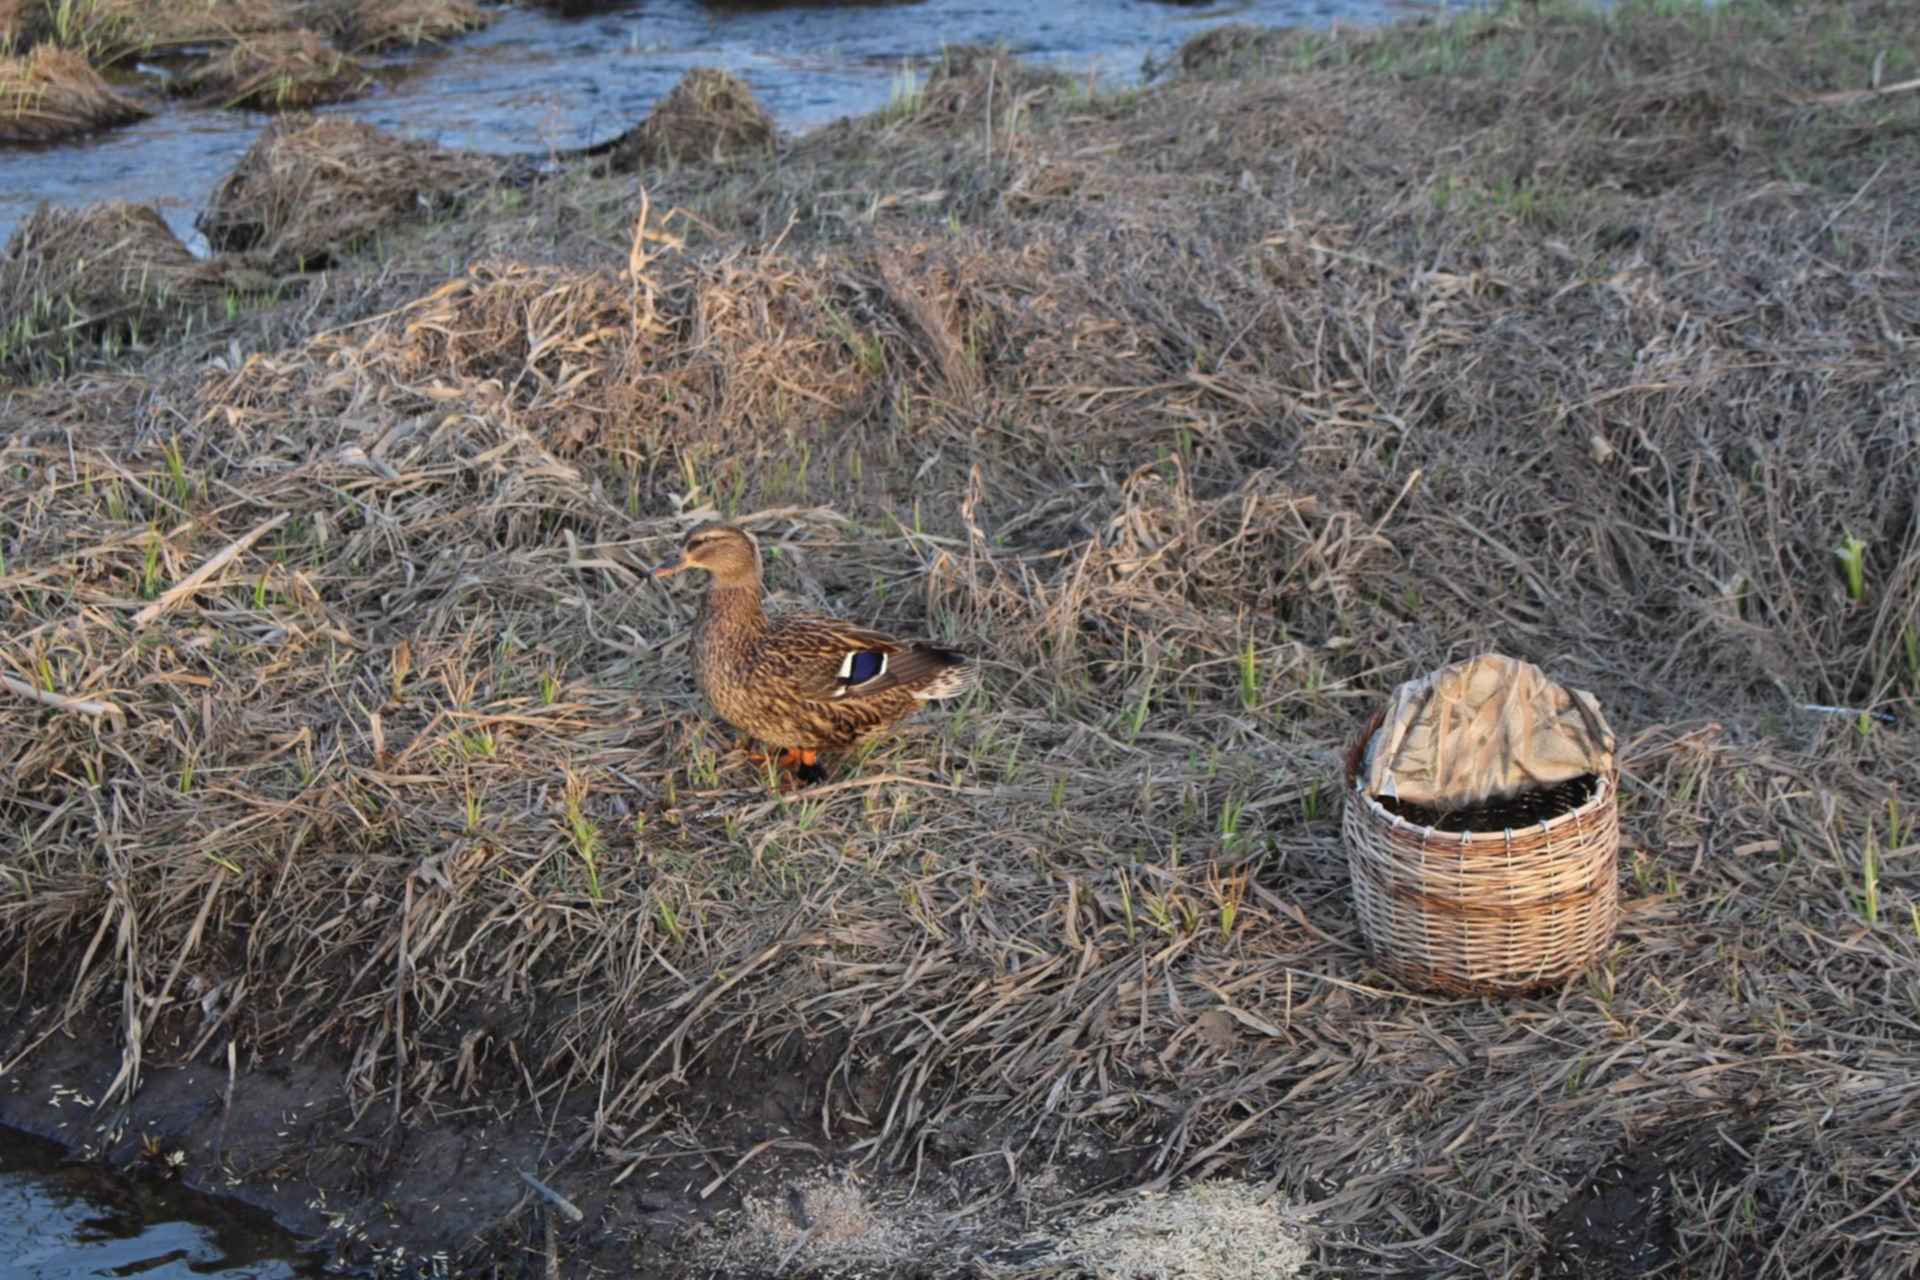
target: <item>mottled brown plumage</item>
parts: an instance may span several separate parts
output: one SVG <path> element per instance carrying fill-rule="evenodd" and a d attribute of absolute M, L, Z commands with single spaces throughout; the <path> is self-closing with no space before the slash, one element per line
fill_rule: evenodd
<path fill-rule="evenodd" d="M 696 684 L 722 718 L 750 737 L 789 750 L 783 762 L 812 768 L 818 750 L 845 750 L 877 734 L 929 701 L 955 696 L 975 684 L 978 669 L 962 654 L 923 642 L 908 642 L 822 615 L 765 613 L 759 549 L 750 535 L 731 525 L 705 524 L 688 533 L 678 559 L 653 571 L 660 578 L 690 569 L 705 569 L 712 577 L 693 630 L 692 647 Z"/>

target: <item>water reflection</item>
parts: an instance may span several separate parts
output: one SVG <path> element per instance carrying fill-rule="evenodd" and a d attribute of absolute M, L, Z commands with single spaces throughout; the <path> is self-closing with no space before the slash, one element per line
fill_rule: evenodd
<path fill-rule="evenodd" d="M 103 1276 L 139 1276 L 149 1280 L 291 1280 L 334 1275 L 319 1258 L 301 1253 L 298 1240 L 279 1228 L 267 1214 L 235 1201 L 198 1194 L 169 1179 L 122 1176 L 98 1166 L 68 1162 L 58 1145 L 0 1126 L 0 1261 L 0 1273 L 12 1280 L 95 1280 Z"/>

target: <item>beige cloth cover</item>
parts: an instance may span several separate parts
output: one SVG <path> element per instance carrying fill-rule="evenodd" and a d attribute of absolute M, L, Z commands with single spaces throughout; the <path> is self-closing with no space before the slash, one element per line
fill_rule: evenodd
<path fill-rule="evenodd" d="M 1400 686 L 1385 710 L 1380 727 L 1369 743 L 1363 772 L 1368 793 L 1428 806 L 1452 807 L 1553 784 L 1588 773 L 1608 776 L 1612 773 L 1615 740 L 1592 694 L 1559 686 L 1534 665 L 1493 653 L 1455 664 Z"/>

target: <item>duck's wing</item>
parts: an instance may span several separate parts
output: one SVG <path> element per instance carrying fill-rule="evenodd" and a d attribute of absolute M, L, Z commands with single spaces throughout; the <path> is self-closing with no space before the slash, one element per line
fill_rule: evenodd
<path fill-rule="evenodd" d="M 803 699 L 847 703 L 903 688 L 922 699 L 950 696 L 970 684 L 971 665 L 962 654 L 922 643 L 907 643 L 885 634 L 826 617 L 790 615 L 774 618 L 762 645 L 761 668 L 768 683 L 777 684 Z"/>

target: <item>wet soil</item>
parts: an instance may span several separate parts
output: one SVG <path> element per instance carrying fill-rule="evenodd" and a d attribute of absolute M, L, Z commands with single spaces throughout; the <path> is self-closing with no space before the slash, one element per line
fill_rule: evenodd
<path fill-rule="evenodd" d="M 311 1280 L 340 1275 L 283 1230 L 272 1215 L 256 1207 L 188 1188 L 174 1177 L 169 1151 L 154 1148 L 144 1166 L 125 1171 L 70 1159 L 64 1146 L 0 1125 L 0 1257 L 7 1260 L 6 1274 L 19 1280 L 76 1280 L 107 1275 L 138 1275 L 155 1280 Z"/>
<path fill-rule="evenodd" d="M 842 1042 L 792 1043 L 771 1054 L 710 1051 L 662 1105 L 664 1124 L 612 1153 L 583 1150 L 590 1117 L 581 1100 L 565 1099 L 556 1113 L 521 1106 L 503 1117 L 492 1104 L 510 1093 L 396 1117 L 388 1099 L 354 1097 L 347 1064 L 324 1052 L 240 1060 L 231 1076 L 218 1052 L 212 1061 L 147 1065 L 132 1103 L 102 1106 L 121 1064 L 100 1050 L 119 1041 L 109 1018 L 90 1015 L 44 1040 L 0 1085 L 0 1123 L 59 1144 L 76 1158 L 166 1178 L 267 1211 L 286 1229 L 327 1247 L 332 1264 L 360 1274 L 408 1275 L 451 1262 L 458 1274 L 539 1275 L 549 1248 L 569 1268 L 599 1266 L 624 1274 L 681 1274 L 693 1264 L 712 1277 L 763 1274 L 750 1253 L 730 1262 L 729 1229 L 749 1202 L 786 1205 L 798 1235 L 813 1227 L 822 1172 L 853 1167 L 861 1152 L 859 1115 L 878 1116 L 888 1084 L 878 1065 L 848 1056 Z M 862 1174 L 861 1181 L 897 1199 L 912 1187 L 924 1202 L 959 1203 L 1004 1189 L 1005 1165 L 978 1159 L 1022 1139 L 984 1122 L 930 1134 L 908 1179 Z M 1139 1180 L 1146 1151 L 1110 1151 L 1082 1141 L 1051 1169 L 1044 1200 L 1056 1202 Z M 44 1028 L 28 1008 L 0 1012 L 0 1061 L 9 1061 Z M 1007 1263 L 1047 1246 L 1018 1239 L 1017 1225 L 1001 1220 L 987 1231 L 987 1252 Z M 176 1169 L 155 1169 L 155 1151 L 186 1154 Z M 833 1134 L 820 1121 L 829 1110 L 842 1120 Z M 531 1186 L 529 1177 L 564 1199 L 563 1206 Z M 917 1275 L 945 1275 L 951 1268 L 931 1264 Z"/>
<path fill-rule="evenodd" d="M 1637 1280 L 1641 1277 L 1667 1274 L 1681 1254 L 1674 1206 L 1677 1184 L 1732 1185 L 1741 1179 L 1739 1151 L 1754 1144 L 1756 1124 L 1751 1116 L 1746 1120 L 1709 1123 L 1676 1122 L 1670 1129 L 1652 1131 L 1621 1145 L 1576 1184 L 1573 1194 L 1539 1225 L 1544 1241 L 1537 1273 L 1544 1279 L 1562 1277 L 1586 1280 Z M 1739 1269 L 1728 1274 L 1758 1274 L 1763 1268 L 1763 1254 L 1756 1252 L 1742 1258 Z"/>
<path fill-rule="evenodd" d="M 1547 1240 L 1541 1275 L 1573 1277 L 1641 1277 L 1663 1266 L 1672 1260 L 1674 1239 L 1668 1207 L 1669 1176 L 1666 1164 L 1657 1153 L 1644 1147 L 1614 1155 L 1581 1184 L 1581 1190 L 1548 1219 L 1543 1228 Z"/>
<path fill-rule="evenodd" d="M 236 1073 L 230 1085 L 224 1066 L 160 1066 L 143 1072 L 141 1087 L 130 1105 L 99 1106 L 120 1065 L 102 1058 L 98 1047 L 116 1041 L 111 1028 L 96 1022 L 45 1042 L 8 1080 L 0 1098 L 0 1122 L 60 1143 L 75 1154 L 125 1168 L 142 1164 L 149 1146 L 187 1154 L 177 1176 L 189 1187 L 228 1195 L 266 1210 L 296 1234 L 340 1240 L 340 1260 L 365 1263 L 398 1247 L 429 1252 L 457 1247 L 492 1226 L 527 1192 L 513 1169 L 517 1160 L 534 1169 L 541 1145 L 539 1138 L 470 1123 L 392 1130 L 371 1110 L 356 1125 L 343 1090 L 344 1072 L 325 1062 L 267 1059 Z"/>

